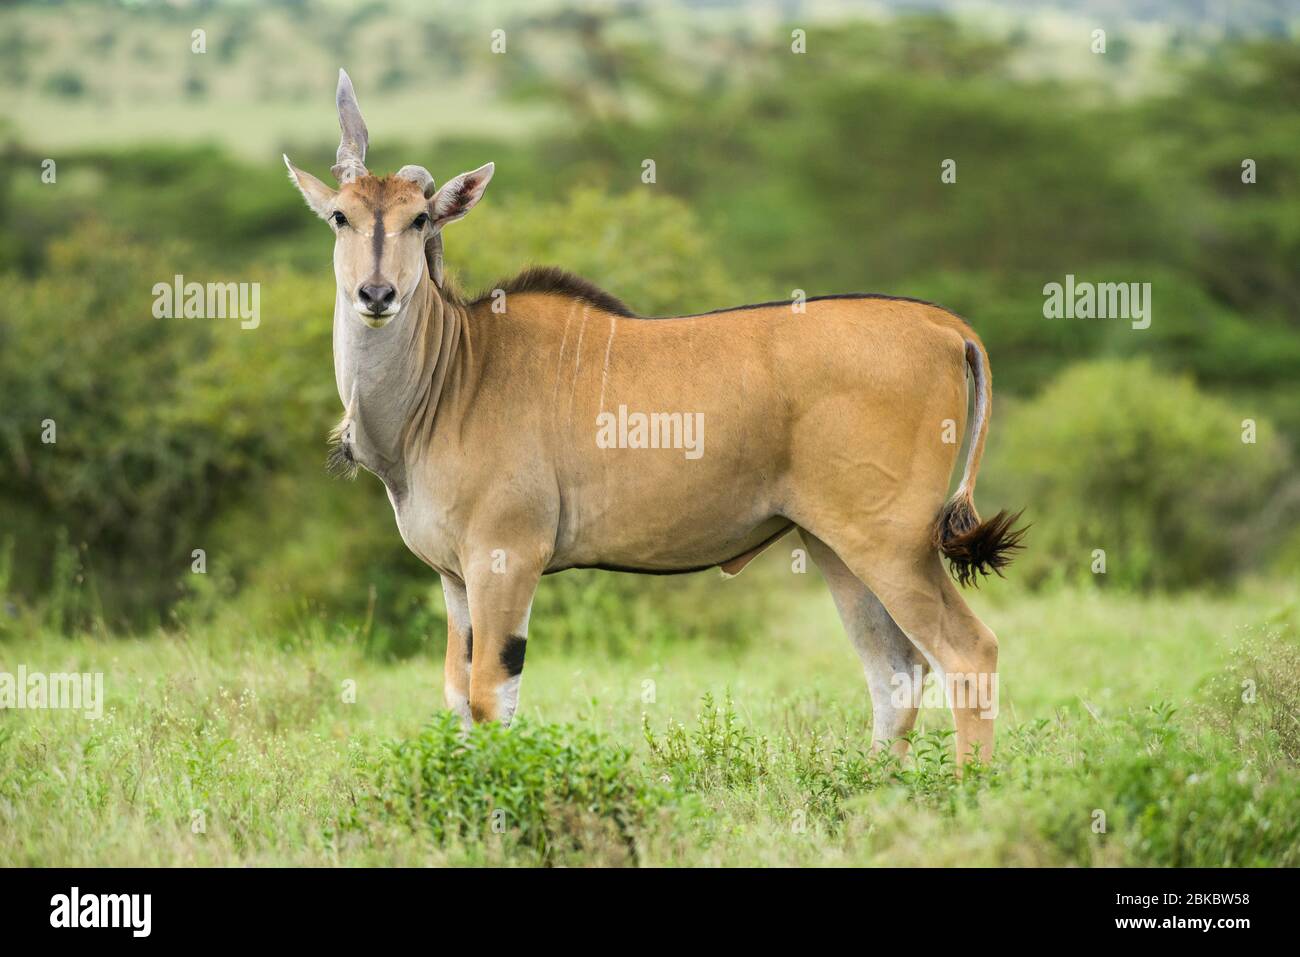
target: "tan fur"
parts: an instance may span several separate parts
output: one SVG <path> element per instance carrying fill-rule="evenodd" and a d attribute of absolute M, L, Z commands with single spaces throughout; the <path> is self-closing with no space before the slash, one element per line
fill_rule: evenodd
<path fill-rule="evenodd" d="M 964 342 L 976 333 L 949 312 L 911 302 L 879 299 L 811 301 L 802 315 L 779 305 L 683 319 L 627 319 L 559 295 L 527 294 L 509 297 L 505 314 L 494 314 L 486 304 L 447 307 L 461 325 L 461 347 L 439 402 L 440 427 L 413 438 L 411 488 L 436 510 L 457 517 L 453 538 L 433 565 L 444 574 L 470 578 L 492 548 L 503 548 L 525 568 L 504 618 L 518 617 L 539 574 L 580 565 L 664 572 L 724 564 L 750 553 L 791 522 L 821 539 L 881 601 L 901 628 L 944 672 L 981 673 L 996 670 L 996 640 L 969 610 L 942 568 L 931 537 L 960 447 L 941 441 L 945 418 L 965 429 L 967 397 Z M 600 449 L 596 444 L 597 414 L 620 406 L 639 411 L 703 412 L 706 425 L 704 456 L 690 462 L 676 449 Z M 969 710 L 956 716 L 962 759 L 977 745 L 990 755 L 993 723 Z M 481 673 L 488 688 L 502 679 L 487 655 Z M 491 716 L 494 703 L 480 696 L 474 714 Z M 495 590 L 510 594 L 510 584 L 485 577 Z M 493 626 L 485 612 L 478 647 Z"/>

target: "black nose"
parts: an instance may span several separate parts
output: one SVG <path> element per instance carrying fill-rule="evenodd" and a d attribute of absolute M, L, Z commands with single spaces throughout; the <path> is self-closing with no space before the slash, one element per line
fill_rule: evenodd
<path fill-rule="evenodd" d="M 358 293 L 359 298 L 368 312 L 377 314 L 388 308 L 395 298 L 396 292 L 394 287 L 388 283 L 376 284 L 368 283 L 360 286 Z"/>

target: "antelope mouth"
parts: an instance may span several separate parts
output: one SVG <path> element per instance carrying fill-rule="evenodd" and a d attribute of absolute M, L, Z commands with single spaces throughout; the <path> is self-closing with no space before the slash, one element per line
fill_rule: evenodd
<path fill-rule="evenodd" d="M 353 302 L 353 309 L 364 324 L 370 328 L 377 329 L 386 325 L 400 312 L 401 304 L 395 303 L 380 312 L 372 312 L 367 309 L 359 302 Z"/>

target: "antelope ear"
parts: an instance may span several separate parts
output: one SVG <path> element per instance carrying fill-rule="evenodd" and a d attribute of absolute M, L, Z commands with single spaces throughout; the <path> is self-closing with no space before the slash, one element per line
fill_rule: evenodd
<path fill-rule="evenodd" d="M 297 168 L 284 156 L 283 158 L 291 179 L 298 188 L 310 208 L 321 218 L 327 218 L 332 210 L 337 192 L 315 177 Z"/>
<path fill-rule="evenodd" d="M 455 176 L 441 187 L 430 201 L 430 213 L 435 227 L 440 227 L 463 217 L 478 203 L 494 173 L 494 163 L 489 162 L 478 169 Z"/>

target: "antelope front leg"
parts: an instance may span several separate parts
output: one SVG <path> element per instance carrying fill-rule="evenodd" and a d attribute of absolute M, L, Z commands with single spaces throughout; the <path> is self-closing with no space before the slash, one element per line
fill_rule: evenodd
<path fill-rule="evenodd" d="M 467 594 L 465 585 L 444 575 L 442 580 L 447 616 L 447 643 L 444 676 L 444 699 L 447 707 L 459 716 L 466 727 L 472 722 L 469 704 L 472 646 L 473 639 Z"/>
<path fill-rule="evenodd" d="M 474 722 L 497 721 L 508 726 L 516 709 L 525 656 L 528 621 L 532 600 L 541 572 L 540 568 L 525 564 L 516 554 L 504 553 L 505 557 L 490 559 L 467 575 L 472 639 L 472 654 L 469 676 L 469 710 Z"/>

